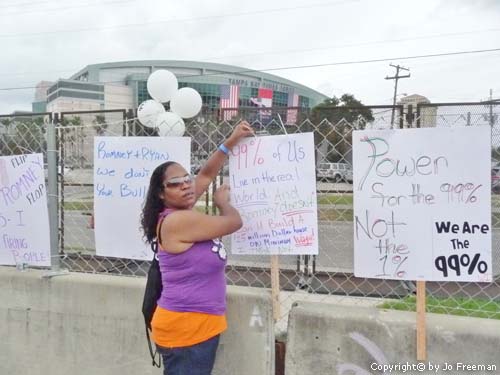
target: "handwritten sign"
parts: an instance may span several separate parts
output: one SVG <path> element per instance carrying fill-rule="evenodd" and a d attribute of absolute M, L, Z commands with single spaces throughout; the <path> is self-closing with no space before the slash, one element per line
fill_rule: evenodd
<path fill-rule="evenodd" d="M 142 208 L 149 186 L 150 177 L 156 167 L 164 162 L 171 161 L 179 162 L 188 172 L 190 169 L 190 137 L 167 137 L 163 138 L 149 137 L 95 137 L 94 144 L 94 197 L 96 253 L 99 255 L 135 259 L 150 260 L 151 256 L 150 248 L 145 244 L 140 226 L 140 217 Z"/>
<path fill-rule="evenodd" d="M 23 263 L 33 266 L 50 266 L 50 246 L 48 213 L 44 173 L 43 154 L 27 154 L 26 155 L 4 156 L 0 157 L 0 264 L 9 265 Z"/>
<path fill-rule="evenodd" d="M 248 138 L 232 149 L 229 160 L 230 174 L 231 202 L 240 212 L 243 222 L 243 227 L 232 235 L 232 253 L 237 254 L 318 254 L 317 204 L 316 193 L 313 133 L 303 133 L 299 134 Z"/>
<path fill-rule="evenodd" d="M 354 198 L 354 273 L 358 277 L 412 280 L 449 281 L 492 281 L 491 240 L 491 212 L 490 161 L 491 129 L 487 127 L 456 127 L 452 128 L 439 128 L 369 131 L 357 131 L 353 132 Z"/>

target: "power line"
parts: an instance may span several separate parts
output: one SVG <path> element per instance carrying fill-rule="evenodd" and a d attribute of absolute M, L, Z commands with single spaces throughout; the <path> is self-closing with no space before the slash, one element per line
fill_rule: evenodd
<path fill-rule="evenodd" d="M 56 70 L 46 71 L 33 71 L 17 73 L 10 73 L 0 74 L 0 77 L 10 77 L 18 76 L 37 75 L 44 74 L 65 73 L 73 73 L 81 68 L 75 68 L 73 69 Z"/>
<path fill-rule="evenodd" d="M 9 38 L 46 35 L 64 33 L 75 33 L 91 31 L 97 31 L 135 27 L 142 27 L 150 25 L 162 25 L 166 23 L 174 23 L 185 22 L 200 21 L 230 17 L 235 17 L 280 12 L 304 9 L 309 9 L 321 7 L 326 7 L 344 4 L 345 3 L 351 3 L 361 1 L 359 0 L 344 0 L 340 1 L 314 4 L 312 4 L 301 6 L 280 8 L 234 13 L 219 15 L 197 17 L 181 19 L 174 19 L 162 21 L 138 23 L 134 24 L 126 24 L 103 27 L 94 27 L 78 29 L 69 29 L 35 33 L 13 34 L 8 34 L 0 35 L 0 38 Z"/>
<path fill-rule="evenodd" d="M 201 60 L 206 62 L 223 59 L 266 55 L 273 54 L 301 53 L 315 51 L 320 51 L 329 49 L 342 48 L 371 45 L 417 40 L 428 39 L 452 36 L 472 34 L 474 33 L 491 32 L 500 31 L 500 28 L 494 29 L 474 30 L 454 33 L 448 33 L 436 34 L 406 38 L 383 40 L 368 42 L 338 45 L 306 49 L 288 50 L 275 50 L 251 54 L 229 55 L 225 55 L 217 57 L 209 57 Z M 67 70 L 49 71 L 33 72 L 0 74 L 0 77 L 5 76 L 22 76 L 35 74 L 58 73 L 72 72 L 75 70 L 71 70 Z"/>
<path fill-rule="evenodd" d="M 383 58 L 367 60 L 360 60 L 319 64 L 305 65 L 289 66 L 260 69 L 248 69 L 231 72 L 222 72 L 203 74 L 179 75 L 178 78 L 185 78 L 205 76 L 215 76 L 233 74 L 256 73 L 284 70 L 288 70 L 310 68 L 314 68 L 330 66 L 348 65 L 372 63 L 399 60 L 404 60 L 450 56 L 469 54 L 483 53 L 496 52 L 500 51 L 500 48 L 495 48 L 493 49 L 473 50 L 444 53 L 408 56 Z M 37 86 L 27 86 L 23 87 L 16 87 L 0 88 L 0 91 L 6 91 L 28 89 L 33 89 Z M 106 82 L 99 82 L 102 83 L 120 83 L 123 81 L 108 81 Z"/>
<path fill-rule="evenodd" d="M 2 7 L 1 5 L 0 9 L 16 7 L 20 7 L 32 5 L 37 5 L 42 4 L 49 3 L 52 1 L 38 1 L 34 2 L 18 3 L 6 4 L 2 4 Z"/>
<path fill-rule="evenodd" d="M 453 33 L 445 33 L 405 38 L 383 40 L 368 42 L 329 46 L 316 48 L 291 50 L 283 50 L 279 51 L 275 50 L 251 54 L 229 55 L 225 55 L 217 57 L 209 57 L 201 60 L 207 62 L 216 60 L 254 56 L 259 56 L 273 54 L 301 53 L 306 52 L 328 50 L 326 49 L 344 48 L 369 45 L 391 43 L 415 40 L 429 39 L 452 36 L 472 34 L 476 33 L 500 31 L 500 28 L 492 28 L 494 29 L 475 30 Z M 0 74 L 0 77 L 5 76 L 23 76 L 35 74 L 58 73 L 72 72 L 75 70 L 65 70 L 32 72 L 31 72 Z"/>
<path fill-rule="evenodd" d="M 472 50 L 455 52 L 408 56 L 375 59 L 367 60 L 360 60 L 340 62 L 336 62 L 320 64 L 289 66 L 273 68 L 259 69 L 251 69 L 233 72 L 236 74 L 258 72 L 263 72 L 309 68 L 313 68 L 329 66 L 349 65 L 371 63 L 388 61 L 399 60 L 404 60 L 448 56 L 479 53 L 496 52 L 500 51 L 499 47 L 494 49 Z M 179 76 L 182 77 L 189 77 L 204 76 L 232 74 L 233 73 L 213 73 L 201 75 L 203 74 Z"/>
<path fill-rule="evenodd" d="M 73 6 L 65 7 L 36 9 L 19 11 L 4 13 L 2 12 L 1 16 L 9 16 L 19 14 L 26 14 L 43 12 L 45 14 L 55 12 L 65 11 L 82 8 L 96 6 L 108 5 L 112 5 L 130 2 L 135 2 L 135 0 L 116 0 L 112 1 L 78 4 L 74 4 Z"/>
<path fill-rule="evenodd" d="M 257 56 L 262 55 L 292 53 L 299 53 L 315 51 L 321 51 L 329 49 L 355 47 L 390 43 L 394 43 L 408 41 L 431 39 L 444 37 L 466 35 L 488 32 L 496 32 L 500 31 L 500 28 L 491 28 L 493 29 L 475 30 L 466 31 L 462 32 L 434 34 L 421 36 L 412 37 L 395 39 L 389 39 L 376 41 L 357 43 L 338 45 L 333 45 L 308 49 L 292 50 L 283 50 L 279 51 L 275 50 L 252 54 L 229 55 L 218 57 L 213 57 L 208 59 L 217 60 L 223 58 L 233 58 Z"/>

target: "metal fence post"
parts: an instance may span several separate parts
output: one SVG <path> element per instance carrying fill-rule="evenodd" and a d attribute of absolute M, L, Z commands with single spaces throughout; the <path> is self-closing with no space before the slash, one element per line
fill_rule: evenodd
<path fill-rule="evenodd" d="M 421 124 L 420 115 L 421 117 L 421 107 L 419 102 L 416 107 L 416 125 L 417 128 L 420 128 Z"/>
<path fill-rule="evenodd" d="M 413 105 L 411 104 L 410 103 L 407 107 L 407 111 L 406 118 L 407 126 L 408 128 L 412 128 L 413 126 Z"/>
<path fill-rule="evenodd" d="M 91 182 L 92 166 L 93 135 L 99 123 L 86 116 L 79 125 L 68 126 L 68 120 L 75 116 L 94 114 L 107 116 L 111 113 L 120 114 L 115 123 L 106 118 L 106 136 L 146 136 L 156 134 L 155 130 L 141 125 L 134 110 L 115 110 L 64 112 L 54 116 L 50 113 L 27 115 L 1 115 L 0 147 L 2 155 L 46 151 L 45 160 L 48 164 L 47 196 L 49 209 L 51 268 L 43 277 L 50 277 L 68 274 L 68 270 L 80 272 L 143 276 L 147 273 L 148 262 L 100 256 L 96 255 L 93 226 L 85 224 L 85 216 L 90 216 L 96 192 Z M 316 294 L 319 302 L 330 296 L 392 298 L 403 298 L 415 292 L 415 284 L 410 281 L 364 279 L 354 277 L 352 257 L 353 238 L 349 230 L 353 221 L 352 184 L 336 182 L 317 175 L 318 211 L 321 228 L 320 256 L 297 255 L 295 270 L 292 256 L 286 259 L 287 267 L 280 270 L 284 283 L 281 290 L 294 291 L 301 290 Z M 392 105 L 366 106 L 370 110 L 378 109 L 369 122 L 364 119 L 368 129 L 387 128 L 392 127 L 387 115 L 394 108 L 393 127 L 432 127 L 446 125 L 489 126 L 498 120 L 500 103 L 481 102 L 465 103 L 420 103 L 415 106 Z M 353 151 L 349 130 L 361 124 L 359 107 L 341 107 L 315 115 L 300 110 L 296 124 L 290 124 L 290 132 L 314 132 L 317 160 L 316 165 L 322 158 L 333 157 L 350 164 L 350 159 L 346 156 Z M 248 120 L 261 135 L 280 134 L 275 119 L 264 125 L 258 120 L 263 109 L 256 107 L 242 107 L 235 109 L 214 109 L 207 121 L 195 120 L 186 125 L 187 132 L 192 138 L 195 160 L 200 163 L 230 132 L 235 123 L 243 119 Z M 495 281 L 490 284 L 469 283 L 463 288 L 452 282 L 428 282 L 428 293 L 438 299 L 470 299 L 476 305 L 494 303 L 500 298 L 500 248 L 496 245 L 492 254 Z M 246 259 L 235 254 L 226 271 L 228 285 L 271 287 L 269 264 L 265 255 L 256 255 Z M 69 172 L 65 178 L 64 165 L 73 166 L 72 146 L 77 142 L 87 147 L 85 168 Z M 46 139 L 36 131 L 34 117 L 49 115 L 52 122 L 47 125 Z M 215 206 L 210 204 L 212 194 L 205 194 L 205 212 L 209 213 Z M 492 218 L 494 229 L 500 228 L 500 220 L 495 212 Z M 235 111 L 239 115 L 224 121 L 225 111 Z M 497 138 L 492 138 L 491 147 L 496 150 L 500 144 Z M 494 318 L 497 311 L 485 310 L 485 317 Z M 466 314 L 472 316 L 480 309 L 464 309 Z M 229 177 L 225 173 L 220 175 L 218 184 Z M 282 318 L 286 319 L 288 307 L 282 306 L 284 311 Z M 448 313 L 456 309 L 441 305 Z M 297 109 L 293 107 L 279 110 L 283 111 Z"/>
<path fill-rule="evenodd" d="M 57 119 L 50 121 L 47 127 L 47 153 L 48 175 L 48 207 L 49 217 L 50 239 L 51 261 L 51 267 L 52 271 L 60 271 L 60 264 L 58 244 L 58 205 L 57 182 L 57 154 L 56 141 L 55 122 Z"/>
<path fill-rule="evenodd" d="M 403 129 L 404 127 L 404 106 L 399 106 L 399 125 L 400 129 Z M 391 129 L 393 128 L 392 125 L 392 121 L 391 124 Z M 393 110 L 393 115 L 394 113 L 394 108 Z"/>

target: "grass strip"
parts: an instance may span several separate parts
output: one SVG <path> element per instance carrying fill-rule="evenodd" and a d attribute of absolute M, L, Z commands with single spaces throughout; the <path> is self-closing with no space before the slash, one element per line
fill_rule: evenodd
<path fill-rule="evenodd" d="M 500 301 L 495 301 L 482 299 L 462 298 L 446 298 L 426 297 L 426 311 L 432 313 L 444 314 L 483 318 L 496 319 L 500 319 Z M 387 301 L 377 307 L 379 308 L 406 311 L 416 311 L 416 296 L 408 296 L 400 300 Z"/>

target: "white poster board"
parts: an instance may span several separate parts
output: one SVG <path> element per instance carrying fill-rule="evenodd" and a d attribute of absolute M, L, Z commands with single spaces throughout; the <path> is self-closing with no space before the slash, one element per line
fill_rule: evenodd
<path fill-rule="evenodd" d="M 354 197 L 354 272 L 357 277 L 430 281 L 465 281 L 484 282 L 492 280 L 491 237 L 491 190 L 490 181 L 491 129 L 487 127 L 457 127 L 453 128 L 439 128 L 355 131 L 353 135 Z"/>
<path fill-rule="evenodd" d="M 0 265 L 13 265 L 23 263 L 33 266 L 50 266 L 50 236 L 43 158 L 43 154 L 25 154 L 27 155 L 4 156 L 0 157 Z"/>
<path fill-rule="evenodd" d="M 158 165 L 168 161 L 176 161 L 190 172 L 190 137 L 94 137 L 94 199 L 96 255 L 144 260 L 151 260 L 151 251 L 149 245 L 145 244 L 140 223 L 141 210 L 148 190 L 151 174 Z"/>
<path fill-rule="evenodd" d="M 312 132 L 297 134 L 247 138 L 232 149 L 229 160 L 231 197 L 231 202 L 239 211 L 243 221 L 243 227 L 231 236 L 232 240 L 231 251 L 235 254 L 318 254 L 317 200 L 316 195 L 314 143 Z"/>

